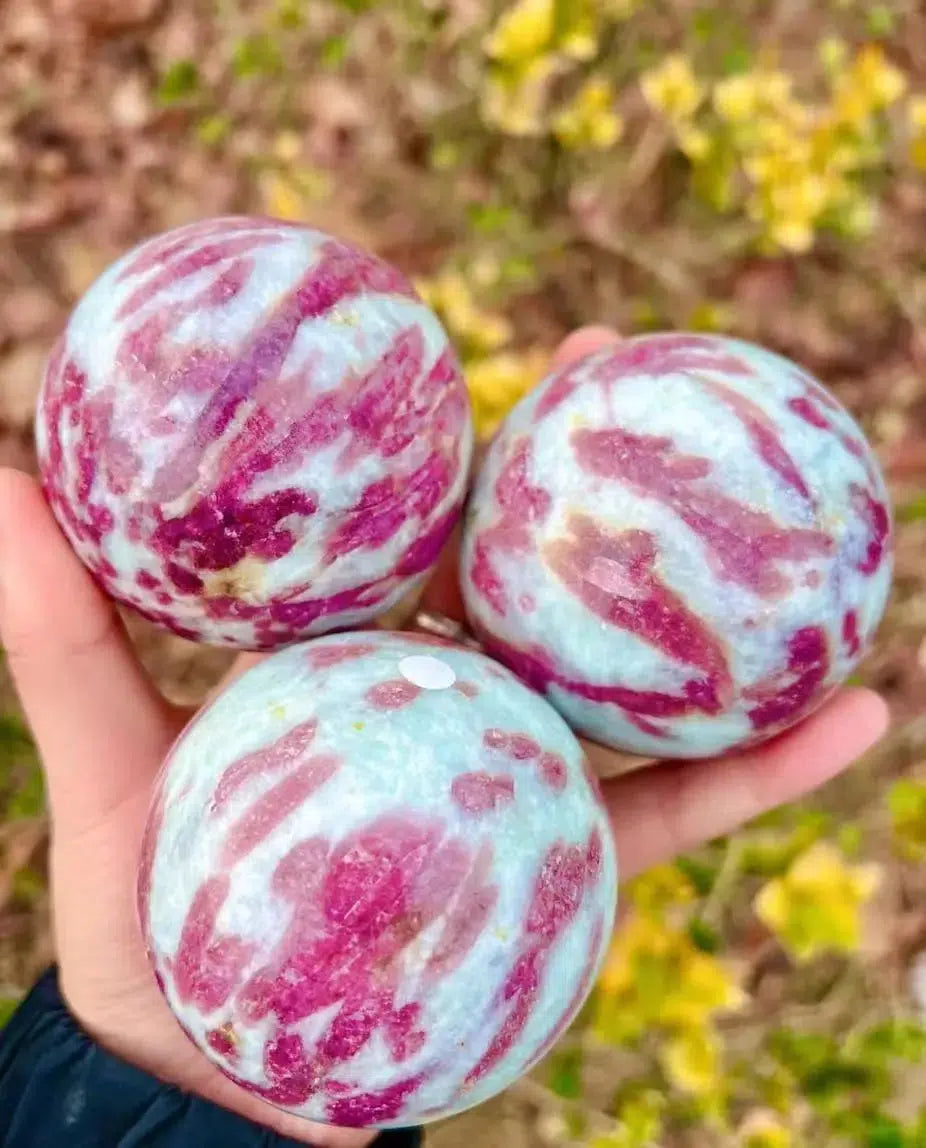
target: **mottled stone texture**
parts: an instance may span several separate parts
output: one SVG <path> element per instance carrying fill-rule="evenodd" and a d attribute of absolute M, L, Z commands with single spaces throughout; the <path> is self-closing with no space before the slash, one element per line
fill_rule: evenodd
<path fill-rule="evenodd" d="M 370 255 L 315 231 L 278 221 L 243 217 L 206 220 L 149 240 L 110 267 L 80 301 L 51 357 L 39 403 L 37 440 L 46 490 L 55 514 L 79 554 L 111 595 L 184 636 L 217 644 L 266 649 L 320 632 L 362 624 L 395 604 L 431 566 L 457 518 L 466 480 L 472 439 L 467 400 L 458 365 L 441 325 L 398 271 Z"/>
<path fill-rule="evenodd" d="M 493 445 L 473 495 L 462 556 L 462 581 L 470 619 L 492 653 L 547 696 L 576 730 L 618 748 L 665 757 L 701 757 L 764 740 L 810 713 L 853 669 L 882 615 L 891 577 L 891 524 L 885 485 L 871 450 L 851 417 L 819 383 L 790 361 L 735 339 L 680 334 L 637 338 L 595 354 L 549 378 L 510 414 Z"/>
<path fill-rule="evenodd" d="M 158 782 L 142 853 L 138 891 L 140 918 L 152 964 L 171 1008 L 189 1035 L 226 1074 L 271 1103 L 314 1119 L 342 1125 L 399 1125 L 437 1118 L 480 1102 L 506 1086 L 540 1057 L 569 1023 L 592 985 L 612 928 L 616 897 L 616 863 L 608 822 L 579 744 L 557 713 L 509 672 L 479 653 L 428 639 L 375 632 L 324 638 L 279 652 L 240 678 L 203 712 L 176 745 Z"/>

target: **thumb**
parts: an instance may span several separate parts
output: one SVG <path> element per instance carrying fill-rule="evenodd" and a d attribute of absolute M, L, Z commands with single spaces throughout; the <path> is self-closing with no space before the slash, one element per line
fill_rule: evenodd
<path fill-rule="evenodd" d="M 174 727 L 173 710 L 158 693 L 137 661 L 116 610 L 96 585 L 59 530 L 37 484 L 28 475 L 0 469 L 0 631 L 13 679 L 42 757 L 56 835 L 94 828 L 116 807 L 148 787 L 171 740 Z"/>

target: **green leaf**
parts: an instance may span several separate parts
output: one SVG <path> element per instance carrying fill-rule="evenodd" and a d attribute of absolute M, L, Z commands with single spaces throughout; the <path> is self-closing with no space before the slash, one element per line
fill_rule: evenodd
<path fill-rule="evenodd" d="M 280 0 L 277 7 L 276 18 L 279 25 L 282 29 L 293 30 L 301 28 L 305 22 L 305 13 L 302 0 Z"/>
<path fill-rule="evenodd" d="M 259 33 L 244 37 L 235 45 L 232 61 L 233 70 L 238 77 L 246 79 L 255 77 L 276 75 L 281 71 L 283 63 L 279 47 L 275 41 L 266 33 Z"/>
<path fill-rule="evenodd" d="M 18 1006 L 21 998 L 17 997 L 0 996 L 0 1030 L 2 1030 L 11 1018 Z"/>
<path fill-rule="evenodd" d="M 867 26 L 869 34 L 875 37 L 888 37 L 894 33 L 896 25 L 896 16 L 886 4 L 874 4 L 869 11 L 867 18 Z"/>
<path fill-rule="evenodd" d="M 712 890 L 717 871 L 717 867 L 693 856 L 678 856 L 675 861 L 675 865 L 690 882 L 699 896 L 705 896 Z"/>
<path fill-rule="evenodd" d="M 734 44 L 724 52 L 721 62 L 721 70 L 726 76 L 747 73 L 753 67 L 753 53 L 747 44 Z"/>
<path fill-rule="evenodd" d="M 926 1059 L 926 1027 L 912 1020 L 904 1020 L 899 1018 L 886 1021 L 871 1028 L 861 1035 L 858 1042 L 858 1056 L 863 1059 L 884 1060 L 892 1058 L 902 1059 L 914 1064 Z"/>
<path fill-rule="evenodd" d="M 36 762 L 29 769 L 23 783 L 17 786 L 6 805 L 6 815 L 10 820 L 35 818 L 43 812 L 45 806 L 44 793 L 44 784 L 41 770 Z"/>
<path fill-rule="evenodd" d="M 805 1095 L 814 1098 L 824 1098 L 840 1092 L 857 1089 L 863 1089 L 873 1083 L 875 1078 L 873 1069 L 866 1065 L 835 1058 L 818 1065 L 806 1073 L 801 1082 Z"/>
<path fill-rule="evenodd" d="M 13 900 L 24 906 L 30 906 L 41 896 L 45 888 L 45 883 L 42 877 L 32 869 L 25 866 L 14 874 L 12 882 L 12 892 Z"/>
<path fill-rule="evenodd" d="M 898 508 L 896 513 L 897 517 L 900 522 L 907 523 L 926 519 L 926 492 L 919 495 L 910 502 Z"/>
<path fill-rule="evenodd" d="M 181 102 L 193 95 L 199 90 L 199 80 L 197 66 L 191 59 L 181 59 L 173 62 L 162 75 L 157 90 L 157 101 L 163 105 L 170 105 Z"/>
<path fill-rule="evenodd" d="M 347 37 L 343 35 L 329 37 L 324 43 L 321 50 L 321 62 L 326 69 L 337 70 L 348 55 L 349 47 L 349 42 Z"/>
<path fill-rule="evenodd" d="M 907 1142 L 902 1127 L 895 1121 L 879 1115 L 869 1129 L 866 1143 L 868 1148 L 904 1148 Z"/>
<path fill-rule="evenodd" d="M 580 1050 L 576 1049 L 555 1054 L 551 1059 L 549 1077 L 549 1086 L 552 1091 L 564 1099 L 575 1100 L 581 1098 L 583 1092 L 582 1069 L 583 1058 Z"/>
<path fill-rule="evenodd" d="M 230 117 L 222 114 L 214 114 L 203 118 L 199 122 L 196 129 L 197 135 L 201 143 L 208 147 L 218 147 L 226 140 L 231 133 L 233 125 Z"/>
<path fill-rule="evenodd" d="M 712 954 L 718 951 L 722 946 L 722 939 L 717 930 L 700 918 L 695 917 L 688 921 L 688 933 L 695 946 L 703 952 Z"/>
<path fill-rule="evenodd" d="M 34 744 L 28 729 L 23 720 L 14 714 L 0 715 L 0 765 L 11 759 L 20 758 L 24 755 L 32 755 L 34 751 Z"/>
<path fill-rule="evenodd" d="M 472 204 L 467 209 L 467 213 L 470 223 L 474 229 L 482 233 L 494 233 L 507 230 L 511 225 L 517 212 L 504 204 L 495 204 Z"/>

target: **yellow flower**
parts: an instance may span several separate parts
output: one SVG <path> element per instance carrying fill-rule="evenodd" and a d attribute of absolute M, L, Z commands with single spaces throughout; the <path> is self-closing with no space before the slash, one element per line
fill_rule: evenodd
<path fill-rule="evenodd" d="M 705 130 L 688 124 L 680 124 L 676 130 L 676 137 L 681 150 L 693 164 L 702 163 L 712 151 L 711 137 Z"/>
<path fill-rule="evenodd" d="M 715 110 L 722 119 L 734 124 L 750 124 L 761 114 L 777 113 L 778 119 L 789 122 L 800 116 L 800 106 L 791 97 L 792 79 L 788 74 L 775 70 L 755 70 L 726 78 L 715 85 L 712 98 Z"/>
<path fill-rule="evenodd" d="M 644 95 L 651 107 L 661 112 L 671 120 L 678 121 L 689 119 L 699 107 L 705 95 L 704 86 L 697 80 L 687 57 L 679 52 L 668 56 L 657 66 L 644 73 L 641 78 L 641 85 Z"/>
<path fill-rule="evenodd" d="M 914 165 L 921 170 L 926 170 L 926 95 L 921 94 L 910 97 L 907 110 L 909 122 L 913 130 L 914 134 L 910 144 L 910 158 Z"/>
<path fill-rule="evenodd" d="M 848 58 L 849 49 L 845 40 L 838 36 L 828 36 L 821 41 L 818 47 L 818 57 L 825 70 L 832 76 L 836 76 L 845 65 Z"/>
<path fill-rule="evenodd" d="M 694 890 L 689 879 L 675 864 L 665 864 L 654 866 L 632 881 L 627 890 L 627 895 L 636 907 L 643 912 L 660 913 L 673 906 L 687 904 L 694 900 Z"/>
<path fill-rule="evenodd" d="M 469 391 L 477 433 L 482 437 L 490 436 L 504 417 L 523 395 L 537 384 L 545 373 L 549 362 L 548 355 L 541 351 L 530 351 L 525 353 L 503 352 L 467 364 L 464 371 Z"/>
<path fill-rule="evenodd" d="M 433 279 L 416 281 L 415 285 L 423 300 L 439 314 L 453 335 L 472 351 L 482 353 L 493 351 L 507 343 L 512 335 L 512 326 L 504 316 L 482 309 L 477 305 L 466 279 L 456 270 L 445 270 Z"/>
<path fill-rule="evenodd" d="M 656 1089 L 642 1089 L 635 1092 L 621 1102 L 615 1114 L 616 1126 L 608 1135 L 594 1138 L 587 1148 L 651 1148 L 662 1134 L 663 1126 L 663 1113 L 666 1107 L 666 1097 Z"/>
<path fill-rule="evenodd" d="M 915 131 L 920 132 L 926 132 L 926 94 L 918 94 L 910 96 L 907 106 L 907 110 L 909 122 Z"/>
<path fill-rule="evenodd" d="M 867 95 L 871 106 L 876 109 L 887 107 L 903 95 L 907 86 L 907 79 L 903 72 L 886 60 L 882 46 L 878 44 L 869 44 L 861 48 L 855 58 L 851 72 L 851 82 Z"/>
<path fill-rule="evenodd" d="M 762 921 L 775 932 L 782 944 L 799 960 L 809 959 L 822 951 L 833 949 L 851 952 L 858 947 L 861 931 L 860 910 L 871 897 L 879 881 L 879 868 L 874 865 L 849 865 L 834 845 L 818 841 L 796 859 L 784 876 L 770 881 L 760 890 L 755 903 L 756 912 Z"/>
<path fill-rule="evenodd" d="M 749 121 L 754 117 L 760 104 L 760 93 L 757 76 L 754 72 L 731 76 L 717 83 L 714 88 L 712 99 L 715 110 L 721 118 L 729 122 L 738 123 Z"/>
<path fill-rule="evenodd" d="M 483 45 L 487 55 L 498 63 L 518 68 L 554 49 L 575 60 L 588 60 L 596 53 L 598 40 L 594 9 L 589 0 L 570 0 L 565 4 L 560 0 L 520 0 L 504 12 Z M 564 11 L 557 12 L 558 2 Z"/>
<path fill-rule="evenodd" d="M 774 1113 L 762 1110 L 754 1110 L 744 1120 L 738 1129 L 737 1142 L 738 1148 L 792 1148 L 794 1141 L 791 1131 Z"/>
<path fill-rule="evenodd" d="M 778 218 L 773 218 L 768 221 L 767 232 L 767 237 L 774 245 L 792 253 L 799 254 L 806 252 L 812 248 L 814 241 L 814 227 L 807 219 L 782 217 Z"/>
<path fill-rule="evenodd" d="M 622 117 L 613 109 L 614 92 L 607 80 L 593 77 L 585 83 L 570 103 L 563 108 L 553 121 L 553 132 L 564 147 L 577 150 L 585 148 L 603 150 L 611 147 L 621 136 L 623 129 Z"/>
<path fill-rule="evenodd" d="M 547 50 L 552 43 L 554 28 L 555 0 L 520 0 L 502 14 L 485 43 L 485 52 L 494 60 L 509 65 L 518 65 L 526 63 Z"/>
<path fill-rule="evenodd" d="M 523 137 L 542 134 L 544 127 L 544 113 L 548 88 L 560 65 L 554 55 L 538 56 L 519 69 L 491 68 L 481 93 L 481 112 L 486 123 L 509 135 Z"/>
<path fill-rule="evenodd" d="M 926 860 L 926 783 L 910 778 L 903 778 L 892 786 L 888 795 L 888 808 L 891 816 L 894 839 L 901 852 L 912 860 Z"/>
<path fill-rule="evenodd" d="M 304 198 L 293 182 L 274 172 L 268 172 L 261 181 L 261 196 L 267 214 L 275 218 L 290 221 L 301 221 L 305 219 L 306 209 Z"/>
<path fill-rule="evenodd" d="M 701 1097 L 708 1096 L 716 1092 L 723 1079 L 722 1066 L 722 1046 L 715 1032 L 709 1027 L 680 1030 L 668 1038 L 660 1050 L 660 1059 L 665 1073 L 670 1082 L 682 1091 Z"/>
<path fill-rule="evenodd" d="M 625 922 L 617 932 L 600 978 L 595 1027 L 601 1039 L 619 1042 L 633 1039 L 654 1026 L 672 1030 L 702 1026 L 716 1013 L 741 1007 L 746 998 L 728 971 L 716 958 L 697 949 L 685 930 L 659 921 L 654 915 L 636 913 Z"/>

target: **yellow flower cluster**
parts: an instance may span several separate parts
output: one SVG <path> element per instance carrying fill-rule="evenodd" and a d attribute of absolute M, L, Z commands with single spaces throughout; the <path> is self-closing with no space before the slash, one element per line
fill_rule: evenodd
<path fill-rule="evenodd" d="M 541 136 L 551 130 L 564 148 L 602 150 L 611 147 L 622 135 L 623 121 L 614 108 L 615 93 L 607 80 L 596 77 L 588 78 L 573 98 L 552 117 L 547 113 L 550 83 L 577 63 L 591 60 L 597 53 L 602 29 L 609 23 L 629 16 L 640 0 L 522 0 L 506 8 L 485 41 L 484 48 L 490 64 L 481 93 L 481 110 L 484 121 L 510 136 Z"/>
<path fill-rule="evenodd" d="M 729 971 L 715 957 L 698 949 L 682 922 L 673 920 L 673 912 L 693 895 L 690 885 L 673 866 L 659 868 L 635 883 L 630 893 L 635 909 L 617 932 L 599 981 L 594 1026 L 598 1037 L 611 1043 L 632 1043 L 650 1032 L 661 1034 L 660 1060 L 666 1077 L 676 1088 L 704 1102 L 723 1094 L 723 1049 L 712 1022 L 719 1013 L 742 1007 L 746 998 Z"/>
<path fill-rule="evenodd" d="M 827 842 L 819 841 L 798 856 L 784 875 L 769 882 L 760 890 L 755 903 L 756 914 L 776 934 L 783 945 L 799 960 L 807 960 L 826 950 L 854 951 L 859 945 L 861 930 L 861 910 L 874 893 L 879 881 L 879 868 L 874 864 L 848 865 L 839 849 Z"/>
<path fill-rule="evenodd" d="M 650 1088 L 642 1089 L 626 1098 L 618 1106 L 615 1115 L 615 1128 L 605 1135 L 597 1135 L 588 1143 L 588 1148 L 650 1148 L 658 1142 L 663 1130 L 663 1112 L 666 1106 L 666 1099 L 662 1092 Z"/>
<path fill-rule="evenodd" d="M 794 1140 L 791 1130 L 782 1122 L 780 1117 L 773 1112 L 759 1109 L 749 1113 L 738 1129 L 737 1143 L 740 1148 L 792 1148 Z"/>
<path fill-rule="evenodd" d="M 562 108 L 553 120 L 553 131 L 560 143 L 570 149 L 606 150 L 618 141 L 623 131 L 623 120 L 614 107 L 615 94 L 609 82 L 601 78 L 592 78 L 585 82 L 572 101 Z"/>
<path fill-rule="evenodd" d="M 914 165 L 921 170 L 926 170 L 926 95 L 915 95 L 910 98 L 908 105 L 908 115 L 911 132 L 910 157 Z"/>
<path fill-rule="evenodd" d="M 549 364 L 549 357 L 545 351 L 533 350 L 522 352 L 508 350 L 463 364 L 477 433 L 483 439 L 490 437 L 511 408 L 543 378 Z"/>
<path fill-rule="evenodd" d="M 432 279 L 417 279 L 415 286 L 422 298 L 442 319 L 464 357 L 481 356 L 497 350 L 510 341 L 512 334 L 511 324 L 505 317 L 480 307 L 475 301 L 467 279 L 459 270 L 445 269 Z"/>
<path fill-rule="evenodd" d="M 490 437 L 500 422 L 521 397 L 541 380 L 548 366 L 550 356 L 543 350 L 514 351 L 506 348 L 513 338 L 513 327 L 505 316 L 478 306 L 469 283 L 493 279 L 492 268 L 475 261 L 466 274 L 457 270 L 443 270 L 435 278 L 416 281 L 416 286 L 424 301 L 436 311 L 443 321 L 461 355 L 477 433 L 483 439 Z"/>
<path fill-rule="evenodd" d="M 906 78 L 886 58 L 880 44 L 865 45 L 851 58 L 844 42 L 832 38 L 821 45 L 820 56 L 828 78 L 828 97 L 817 103 L 802 103 L 794 93 L 792 77 L 764 60 L 749 71 L 726 77 L 710 85 L 698 79 L 688 58 L 679 54 L 670 56 L 640 78 L 646 101 L 668 121 L 679 146 L 694 165 L 700 186 L 719 209 L 742 208 L 757 225 L 760 236 L 770 248 L 799 252 L 810 249 L 819 228 L 827 226 L 855 236 L 870 231 L 876 220 L 876 203 L 864 187 L 864 174 L 885 158 L 880 117 L 905 94 Z M 926 106 L 914 112 L 926 122 Z M 921 147 L 926 154 L 926 126 Z"/>

